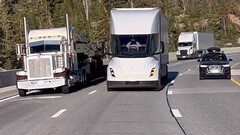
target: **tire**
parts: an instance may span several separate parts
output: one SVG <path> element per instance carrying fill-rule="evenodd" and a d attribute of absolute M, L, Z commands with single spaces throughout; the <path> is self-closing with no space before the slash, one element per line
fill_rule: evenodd
<path fill-rule="evenodd" d="M 87 82 L 88 84 L 87 80 L 87 76 L 85 71 L 83 74 L 82 86 L 83 88 L 87 87 Z"/>
<path fill-rule="evenodd" d="M 164 80 L 168 80 L 168 66 L 166 64 L 166 74 L 163 78 Z"/>
<path fill-rule="evenodd" d="M 22 97 L 26 96 L 26 91 L 22 89 L 18 89 L 19 96 Z"/>
<path fill-rule="evenodd" d="M 113 89 L 108 87 L 107 88 L 108 91 L 113 91 Z"/>
<path fill-rule="evenodd" d="M 199 78 L 200 80 L 204 80 L 204 78 L 200 73 Z"/>
<path fill-rule="evenodd" d="M 67 85 L 63 86 L 61 89 L 63 94 L 69 94 L 70 93 L 70 89 L 71 83 L 70 85 L 70 80 L 68 78 L 67 83 Z"/>
<path fill-rule="evenodd" d="M 63 86 L 61 89 L 63 94 L 69 94 L 70 92 L 69 88 L 66 84 L 66 86 Z"/>
<path fill-rule="evenodd" d="M 231 74 L 227 74 L 226 77 L 226 79 L 230 80 L 231 78 Z"/>
<path fill-rule="evenodd" d="M 158 91 L 162 90 L 163 86 L 162 85 L 162 81 L 160 76 L 160 79 L 158 81 L 157 88 L 153 89 L 156 91 Z"/>

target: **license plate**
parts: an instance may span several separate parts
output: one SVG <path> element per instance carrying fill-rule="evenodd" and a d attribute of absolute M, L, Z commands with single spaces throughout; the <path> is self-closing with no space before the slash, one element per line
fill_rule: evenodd
<path fill-rule="evenodd" d="M 44 85 L 44 81 L 39 81 L 38 80 L 37 85 Z"/>
<path fill-rule="evenodd" d="M 131 85 L 138 85 L 140 83 L 138 82 L 126 82 L 126 84 Z"/>

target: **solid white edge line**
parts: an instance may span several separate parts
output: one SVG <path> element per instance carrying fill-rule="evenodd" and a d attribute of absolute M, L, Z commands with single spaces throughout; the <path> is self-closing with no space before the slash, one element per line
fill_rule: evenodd
<path fill-rule="evenodd" d="M 93 94 L 97 92 L 97 90 L 95 90 L 93 91 L 87 94 L 89 95 Z"/>
<path fill-rule="evenodd" d="M 172 95 L 173 93 L 173 91 L 168 91 L 168 95 Z"/>
<path fill-rule="evenodd" d="M 56 113 L 55 114 L 51 116 L 51 118 L 55 118 L 59 117 L 62 113 L 66 111 L 68 109 L 62 109 Z"/>
<path fill-rule="evenodd" d="M 13 96 L 0 100 L 0 103 L 11 99 L 19 97 L 19 95 L 14 95 L 16 96 Z"/>
<path fill-rule="evenodd" d="M 182 116 L 178 109 L 172 109 L 172 114 L 173 112 L 174 117 L 178 118 L 182 117 Z"/>

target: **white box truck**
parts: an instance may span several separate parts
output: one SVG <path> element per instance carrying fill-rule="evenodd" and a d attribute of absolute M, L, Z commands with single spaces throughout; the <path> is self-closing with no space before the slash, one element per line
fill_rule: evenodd
<path fill-rule="evenodd" d="M 206 51 L 209 47 L 213 47 L 214 45 L 214 40 L 213 33 L 197 32 L 182 32 L 179 36 L 178 40 L 178 44 L 177 59 L 192 58 L 197 58 L 201 57 L 205 50 Z"/>
<path fill-rule="evenodd" d="M 112 56 L 109 62 L 107 70 L 107 86 L 108 90 L 112 90 L 116 88 L 145 88 L 162 89 L 162 80 L 167 79 L 168 75 L 168 68 L 167 64 L 169 63 L 168 50 L 169 45 L 168 38 L 168 21 L 162 12 L 162 11 L 156 8 L 125 8 L 121 9 L 115 9 L 111 10 L 111 50 L 110 52 Z"/>
<path fill-rule="evenodd" d="M 69 87 L 73 85 L 78 82 L 84 82 L 85 74 L 84 76 L 84 71 L 82 68 L 78 68 L 78 64 L 77 57 L 75 49 L 74 40 L 73 42 L 74 31 L 73 27 L 69 28 L 68 15 L 66 15 L 66 27 L 46 29 L 29 30 L 29 32 L 27 28 L 26 18 L 24 18 L 25 40 L 25 44 L 17 44 L 17 55 L 18 59 L 22 61 L 23 70 L 16 73 L 17 79 L 17 88 L 20 96 L 25 96 L 27 91 L 38 89 L 39 90 L 44 89 L 61 87 L 63 93 L 69 93 Z"/>

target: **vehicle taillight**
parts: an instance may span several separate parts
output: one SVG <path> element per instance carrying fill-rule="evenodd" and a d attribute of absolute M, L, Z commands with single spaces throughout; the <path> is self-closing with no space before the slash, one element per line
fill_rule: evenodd
<path fill-rule="evenodd" d="M 54 73 L 54 77 L 66 77 L 66 71 L 65 71 L 58 73 Z"/>
<path fill-rule="evenodd" d="M 22 80 L 27 80 L 29 78 L 25 75 L 21 76 L 23 75 L 17 75 L 16 77 L 17 81 Z"/>

